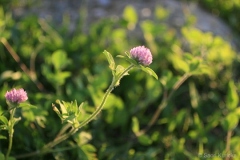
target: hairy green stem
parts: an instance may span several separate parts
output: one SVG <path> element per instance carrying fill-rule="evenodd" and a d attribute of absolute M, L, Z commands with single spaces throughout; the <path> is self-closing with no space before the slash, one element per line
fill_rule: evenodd
<path fill-rule="evenodd" d="M 8 134 L 9 132 L 9 143 L 7 152 L 5 158 L 5 160 L 8 160 L 12 147 L 12 142 L 14 130 L 13 128 L 14 126 L 14 121 L 13 123 L 14 119 L 14 116 L 16 108 L 14 107 L 10 112 L 9 127 Z"/>
<path fill-rule="evenodd" d="M 232 134 L 232 130 L 230 130 L 227 132 L 226 143 L 225 154 L 230 154 L 230 150 L 231 152 L 230 147 L 230 143 Z M 229 160 L 231 158 L 228 156 L 226 156 L 225 160 Z"/>
<path fill-rule="evenodd" d="M 118 81 L 130 70 L 135 66 L 133 64 L 131 65 L 123 71 L 117 79 L 112 78 L 114 79 L 113 80 L 111 84 L 107 90 L 100 105 L 95 111 L 96 112 L 92 113 L 93 114 L 88 117 L 90 118 L 88 118 L 84 121 L 82 122 L 78 128 L 81 128 L 82 127 L 91 121 L 99 114 L 103 107 L 106 102 L 106 100 L 111 92 L 114 88 Z"/>
<path fill-rule="evenodd" d="M 81 123 L 79 127 L 75 128 L 71 128 L 71 129 L 68 133 L 62 134 L 62 130 L 66 130 L 64 129 L 62 129 L 59 133 L 57 137 L 52 141 L 47 144 L 39 151 L 34 152 L 17 156 L 15 157 L 19 159 L 22 158 L 24 158 L 34 156 L 36 155 L 48 153 L 50 149 L 68 138 L 78 131 L 81 128 L 87 124 L 91 121 L 99 114 L 103 107 L 106 102 L 107 99 L 110 94 L 116 85 L 127 72 L 131 70 L 134 66 L 132 63 L 128 68 L 127 68 L 117 77 L 116 78 L 114 77 L 111 84 L 108 88 L 102 100 L 100 105 L 97 108 L 86 120 Z M 65 127 L 68 128 L 68 127 L 69 126 Z"/>

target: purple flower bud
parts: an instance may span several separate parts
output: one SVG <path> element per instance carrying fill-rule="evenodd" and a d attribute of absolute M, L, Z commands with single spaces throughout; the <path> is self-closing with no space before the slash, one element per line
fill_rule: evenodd
<path fill-rule="evenodd" d="M 149 49 L 144 47 L 145 46 L 137 46 L 139 47 L 134 47 L 134 48 L 130 50 L 130 54 L 132 58 L 136 59 L 137 61 L 145 66 L 147 66 L 151 64 L 152 62 L 152 55 Z"/>
<path fill-rule="evenodd" d="M 6 100 L 13 103 L 20 103 L 26 101 L 28 98 L 26 90 L 25 92 L 24 89 L 20 88 L 22 89 L 14 89 L 16 88 L 12 89 L 11 91 L 7 91 L 7 93 L 5 95 Z"/>

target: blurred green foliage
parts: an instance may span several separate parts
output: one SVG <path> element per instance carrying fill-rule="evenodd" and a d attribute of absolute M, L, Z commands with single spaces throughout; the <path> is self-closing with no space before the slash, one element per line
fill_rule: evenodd
<path fill-rule="evenodd" d="M 54 138 L 62 126 L 61 121 L 53 111 L 51 105 L 57 99 L 68 101 L 76 100 L 87 104 L 81 109 L 90 114 L 99 104 L 104 93 L 111 81 L 111 75 L 107 61 L 102 52 L 107 49 L 115 57 L 138 45 L 144 45 L 151 49 L 154 58 L 150 67 L 158 74 L 159 81 L 141 72 L 132 72 L 121 80 L 120 86 L 115 88 L 97 119 L 83 128 L 71 138 L 56 146 L 53 151 L 45 155 L 24 159 L 75 159 L 88 160 L 98 159 L 103 160 L 122 159 L 150 160 L 159 159 L 223 159 L 216 156 L 212 157 L 205 157 L 213 154 L 220 155 L 232 154 L 236 159 L 240 158 L 240 129 L 238 124 L 240 116 L 238 93 L 240 86 L 238 81 L 239 55 L 231 48 L 230 44 L 221 38 L 208 33 L 201 32 L 190 24 L 186 24 L 181 30 L 180 37 L 176 30 L 164 24 L 164 19 L 168 15 L 168 11 L 157 5 L 155 9 L 155 16 L 153 20 L 138 20 L 138 16 L 133 7 L 129 6 L 123 11 L 123 16 L 119 19 L 104 19 L 91 25 L 86 33 L 83 22 L 79 22 L 76 30 L 73 34 L 68 32 L 70 22 L 66 21 L 60 26 L 56 26 L 34 16 L 27 16 L 17 20 L 13 19 L 9 12 L 0 9 L 0 36 L 1 40 L 0 49 L 0 113 L 8 109 L 4 96 L 7 91 L 14 87 L 22 87 L 28 92 L 29 102 L 38 108 L 22 108 L 17 114 L 23 118 L 16 126 L 14 134 L 12 156 L 18 156 L 24 153 L 30 153 L 39 149 Z M 156 123 L 144 134 L 138 137 L 134 135 L 148 124 L 165 95 L 169 93 L 179 79 L 186 73 L 191 73 L 191 77 L 175 92 L 160 115 Z M 7 139 L 1 139 L 0 148 L 1 154 L 6 152 L 8 143 Z M 9 43 L 11 48 L 17 53 L 20 61 L 14 60 L 14 56 L 10 54 L 4 39 Z M 7 138 L 7 133 L 0 129 L 0 135 Z M 231 133 L 230 141 L 226 141 L 227 133 Z M 2 126 L 5 120 L 0 120 Z M 116 59 L 123 63 L 121 59 Z"/>

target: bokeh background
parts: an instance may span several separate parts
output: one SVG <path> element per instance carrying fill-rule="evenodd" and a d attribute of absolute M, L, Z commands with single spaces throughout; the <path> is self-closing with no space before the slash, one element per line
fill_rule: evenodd
<path fill-rule="evenodd" d="M 114 57 L 127 51 L 136 46 L 144 45 L 150 49 L 153 55 L 153 62 L 150 66 L 158 75 L 159 81 L 145 73 L 135 70 L 121 80 L 120 86 L 115 88 L 99 116 L 69 139 L 58 145 L 48 154 L 24 158 L 28 159 L 53 159 L 60 160 L 65 159 L 94 160 L 128 160 L 195 159 L 240 159 L 240 130 L 239 126 L 240 110 L 238 104 L 239 79 L 240 19 L 240 0 L 234 0 L 135 0 L 50 0 L 0 0 L 0 111 L 8 110 L 4 96 L 7 90 L 14 88 L 24 88 L 28 94 L 30 103 L 38 108 L 20 108 L 16 115 L 23 118 L 16 126 L 14 134 L 12 156 L 16 158 L 24 153 L 30 153 L 38 150 L 54 138 L 63 125 L 60 119 L 52 109 L 52 104 L 57 100 L 86 102 L 83 114 L 90 114 L 99 105 L 106 89 L 111 82 L 111 75 L 106 58 L 102 52 L 107 49 Z M 188 73 L 192 74 L 174 93 L 152 127 L 144 135 L 136 136 L 140 129 L 146 127 L 164 98 L 169 95 L 179 80 Z M 7 139 L 0 139 L 0 153 L 6 153 L 8 143 Z M 123 60 L 116 58 L 116 63 L 127 65 Z M 7 136 L 7 131 L 0 129 L 0 135 Z"/>

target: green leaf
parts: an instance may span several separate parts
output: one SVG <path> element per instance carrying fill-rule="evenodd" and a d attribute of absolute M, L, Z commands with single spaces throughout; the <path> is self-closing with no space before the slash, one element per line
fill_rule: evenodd
<path fill-rule="evenodd" d="M 130 53 L 131 52 L 126 51 L 125 54 L 128 58 L 131 58 Z"/>
<path fill-rule="evenodd" d="M 183 55 L 183 57 L 185 60 L 192 61 L 194 59 L 193 54 L 185 52 Z"/>
<path fill-rule="evenodd" d="M 56 103 L 60 105 L 61 113 L 63 114 L 67 114 L 67 110 L 64 104 L 64 101 L 61 102 L 60 100 L 56 100 Z"/>
<path fill-rule="evenodd" d="M 223 128 L 227 131 L 235 129 L 238 124 L 239 120 L 238 114 L 237 114 L 234 112 L 230 113 L 224 118 L 226 119 L 223 119 L 222 124 Z"/>
<path fill-rule="evenodd" d="M 115 62 L 111 54 L 105 50 L 103 51 L 105 52 L 103 52 L 107 58 L 107 59 L 109 63 L 109 67 L 112 71 L 115 70 Z"/>
<path fill-rule="evenodd" d="M 152 144 L 152 142 L 151 138 L 147 135 L 142 135 L 138 137 L 139 144 L 140 143 L 143 145 L 148 146 Z"/>
<path fill-rule="evenodd" d="M 20 107 L 29 108 L 27 109 L 33 108 L 37 108 L 37 106 L 30 104 L 26 102 L 22 102 L 24 103 L 20 103 L 19 106 Z"/>
<path fill-rule="evenodd" d="M 57 114 L 61 119 L 62 121 L 63 119 L 63 118 L 60 112 L 56 106 L 54 105 L 56 104 L 52 104 L 53 111 L 57 113 Z"/>
<path fill-rule="evenodd" d="M 134 64 L 136 67 L 138 64 L 135 60 L 131 58 L 127 52 L 126 53 L 125 52 L 126 56 L 121 55 L 117 55 L 118 58 L 121 58 L 125 60 L 131 64 Z"/>
<path fill-rule="evenodd" d="M 238 106 L 239 98 L 237 93 L 235 84 L 234 83 L 232 79 L 229 83 L 228 88 L 227 99 L 226 106 L 229 110 L 233 110 L 234 109 Z"/>
<path fill-rule="evenodd" d="M 83 108 L 83 107 L 85 104 L 83 101 L 78 107 L 77 115 L 79 115 L 81 112 Z M 77 101 L 75 100 L 76 105 L 77 105 Z"/>
<path fill-rule="evenodd" d="M 183 71 L 185 73 L 189 72 L 189 68 L 190 69 L 188 64 L 186 63 L 188 62 L 186 62 L 180 57 L 173 55 L 171 55 L 169 56 L 175 69 L 178 70 Z"/>
<path fill-rule="evenodd" d="M 135 26 L 138 21 L 138 17 L 136 12 L 134 8 L 135 7 L 133 7 L 129 5 L 130 6 L 126 6 L 123 12 L 123 17 L 128 23 L 128 27 L 127 25 L 128 29 L 129 29 L 131 30 L 135 28 Z"/>
<path fill-rule="evenodd" d="M 175 121 L 171 121 L 168 125 L 168 130 L 169 132 L 173 132 L 176 127 L 177 123 Z"/>
<path fill-rule="evenodd" d="M 52 57 L 52 62 L 56 70 L 60 70 L 64 68 L 69 62 L 69 60 L 68 60 L 66 52 L 62 50 L 58 50 L 53 53 L 51 59 Z"/>
<path fill-rule="evenodd" d="M 200 100 L 199 96 L 200 97 L 197 89 L 195 83 L 191 82 L 189 84 L 189 91 L 191 103 L 192 106 L 195 110 L 199 105 L 199 98 Z"/>
<path fill-rule="evenodd" d="M 163 70 L 161 77 L 159 80 L 163 86 L 167 88 L 168 89 L 172 88 L 176 82 L 177 80 L 176 81 L 172 81 L 170 80 L 174 79 L 173 76 L 172 72 L 168 70 Z M 171 81 L 171 84 L 170 82 Z"/>
<path fill-rule="evenodd" d="M 231 137 L 231 145 L 232 151 L 231 149 L 232 153 L 238 153 L 238 155 L 236 156 L 240 157 L 239 153 L 240 143 L 240 137 L 238 136 L 235 136 Z"/>
<path fill-rule="evenodd" d="M 203 131 L 203 127 L 204 129 L 203 124 L 203 123 L 200 118 L 198 114 L 196 113 L 195 112 L 194 117 L 193 121 L 194 119 L 194 124 L 198 130 L 199 132 L 200 130 Z"/>
<path fill-rule="evenodd" d="M 188 136 L 193 139 L 196 140 L 199 136 L 199 132 L 195 130 L 192 130 L 188 132 Z"/>
<path fill-rule="evenodd" d="M 119 65 L 116 67 L 116 76 L 118 76 L 124 72 L 125 68 L 123 66 Z M 128 75 L 127 71 L 124 75 Z"/>
<path fill-rule="evenodd" d="M 137 14 L 134 8 L 134 7 L 129 5 L 130 6 L 126 6 L 123 12 L 123 15 L 124 19 L 130 21 L 128 22 L 136 23 L 138 21 L 137 17 L 138 19 Z"/>
<path fill-rule="evenodd" d="M 116 73 L 115 71 L 116 77 L 117 80 L 121 74 L 125 71 L 125 68 L 123 66 L 119 65 L 116 67 Z M 120 80 L 122 79 L 120 79 L 116 82 L 115 86 L 118 86 L 120 84 Z M 124 76 L 123 74 L 122 77 L 128 75 L 128 72 L 127 72 L 125 74 L 124 72 Z"/>
<path fill-rule="evenodd" d="M 157 5 L 155 9 L 155 15 L 157 19 L 162 20 L 168 17 L 169 13 L 169 10 L 168 10 L 162 6 L 158 5 Z"/>
<path fill-rule="evenodd" d="M 65 118 L 63 122 L 67 122 L 73 124 L 74 122 L 75 117 L 76 119 L 75 115 L 69 115 L 66 119 Z"/>
<path fill-rule="evenodd" d="M 195 60 L 192 60 L 189 67 L 190 69 L 190 71 L 194 71 L 199 67 L 200 63 L 201 62 L 197 59 L 193 59 Z"/>
<path fill-rule="evenodd" d="M 2 135 L 0 135 L 0 139 L 7 139 L 8 138 Z M 1 157 L 1 156 L 0 156 Z M 0 158 L 1 159 L 1 158 Z"/>
<path fill-rule="evenodd" d="M 125 59 L 124 58 L 126 57 L 122 55 L 118 55 L 116 57 Z"/>
<path fill-rule="evenodd" d="M 92 140 L 92 135 L 88 132 L 83 131 L 81 132 L 80 132 L 76 138 L 75 139 L 75 140 L 79 146 L 81 146 L 89 143 L 90 140 Z"/>
<path fill-rule="evenodd" d="M 64 104 L 66 107 L 68 115 L 77 115 L 78 113 L 78 108 L 76 100 L 74 102 L 70 101 L 72 102 L 65 102 Z"/>
<path fill-rule="evenodd" d="M 80 156 L 79 154 L 79 159 L 80 159 L 84 160 L 86 159 L 86 160 L 92 159 L 91 160 L 97 159 L 96 158 L 96 149 L 93 145 L 89 144 L 85 144 L 85 145 L 80 146 L 82 147 L 78 147 L 82 149 L 80 150 L 82 150 L 84 155 L 83 156 L 84 157 L 86 156 L 86 158 L 84 159 L 84 158 L 83 159 L 81 154 Z"/>
<path fill-rule="evenodd" d="M 137 118 L 138 117 L 133 117 L 132 120 L 132 130 L 135 134 L 139 132 L 139 122 Z"/>
<path fill-rule="evenodd" d="M 200 63 L 197 69 L 193 71 L 191 71 L 191 74 L 194 75 L 201 75 L 205 74 L 209 76 L 210 76 L 214 75 L 212 74 L 213 72 L 209 65 L 201 63 Z"/>
<path fill-rule="evenodd" d="M 142 71 L 143 71 L 154 77 L 156 79 L 158 79 L 158 76 L 157 75 L 151 68 L 142 66 L 141 64 L 140 66 Z"/>
<path fill-rule="evenodd" d="M 239 116 L 240 119 L 240 107 L 239 107 L 235 109 L 236 114 Z"/>
<path fill-rule="evenodd" d="M 0 121 L 4 122 L 3 123 L 3 124 L 8 125 L 8 120 L 5 116 L 1 115 L 0 117 Z"/>

